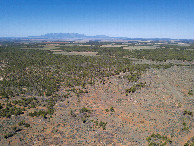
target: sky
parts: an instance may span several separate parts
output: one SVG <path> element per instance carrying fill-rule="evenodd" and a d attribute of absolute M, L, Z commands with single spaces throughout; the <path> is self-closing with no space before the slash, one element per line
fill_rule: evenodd
<path fill-rule="evenodd" d="M 134 38 L 164 38 L 187 39 L 194 39 L 194 0 L 0 0 L 0 37 L 12 37 L 35 36 L 50 33 L 79 33 L 89 35 L 98 35 L 119 36 Z"/>

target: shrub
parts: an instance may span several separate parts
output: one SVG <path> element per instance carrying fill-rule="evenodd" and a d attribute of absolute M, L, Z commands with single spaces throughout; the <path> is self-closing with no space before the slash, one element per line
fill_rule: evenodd
<path fill-rule="evenodd" d="M 193 90 L 189 90 L 188 94 L 191 95 L 193 95 Z"/>
<path fill-rule="evenodd" d="M 47 112 L 43 110 L 38 110 L 40 111 L 36 111 L 32 113 L 33 112 L 29 113 L 29 116 L 35 117 L 34 116 L 38 117 L 41 116 L 45 118 L 46 118 Z"/>
<path fill-rule="evenodd" d="M 23 114 L 24 109 L 18 108 L 17 107 L 12 105 L 11 103 L 7 103 L 6 108 L 2 109 L 4 108 L 0 109 L 0 116 L 9 118 L 10 117 L 12 116 L 10 115 L 15 115 L 16 116 L 22 114 Z"/>
<path fill-rule="evenodd" d="M 183 115 L 186 115 L 187 114 L 192 116 L 192 112 L 190 111 L 185 110 L 183 113 Z"/>
<path fill-rule="evenodd" d="M 105 109 L 106 112 L 109 112 L 109 109 Z"/>
<path fill-rule="evenodd" d="M 101 126 L 103 130 L 106 130 L 107 121 L 106 123 L 101 121 L 99 124 L 100 128 Z"/>
<path fill-rule="evenodd" d="M 80 110 L 80 113 L 88 112 L 88 113 L 92 112 L 90 110 L 84 107 Z"/>
<path fill-rule="evenodd" d="M 76 115 L 72 109 L 71 109 L 70 113 L 72 117 L 76 117 Z"/>
<path fill-rule="evenodd" d="M 13 136 L 15 133 L 11 132 L 7 133 L 4 135 L 4 139 L 5 137 L 6 139 Z"/>
<path fill-rule="evenodd" d="M 17 124 L 20 126 L 24 125 L 24 127 L 28 127 L 26 128 L 30 127 L 30 124 L 24 122 L 26 121 L 23 120 Z"/>
<path fill-rule="evenodd" d="M 189 128 L 188 126 L 187 128 L 187 125 L 184 121 L 183 124 L 184 127 L 181 129 L 185 131 L 190 129 Z"/>
<path fill-rule="evenodd" d="M 168 136 L 164 136 L 159 134 L 155 134 L 153 133 L 152 135 L 146 138 L 146 140 L 147 140 L 149 144 L 147 145 L 152 146 L 157 146 L 161 145 L 162 146 L 167 144 L 167 143 L 171 144 L 173 142 L 168 138 L 166 137 Z"/>
<path fill-rule="evenodd" d="M 0 102 L 0 109 L 4 108 L 3 107 Z"/>
<path fill-rule="evenodd" d="M 24 126 L 28 128 L 29 126 L 30 128 L 30 124 L 26 123 L 25 124 Z"/>
<path fill-rule="evenodd" d="M 110 109 L 111 112 L 115 112 L 114 108 L 112 106 Z"/>
<path fill-rule="evenodd" d="M 23 120 L 17 124 L 20 126 L 21 126 L 25 124 L 25 121 Z"/>

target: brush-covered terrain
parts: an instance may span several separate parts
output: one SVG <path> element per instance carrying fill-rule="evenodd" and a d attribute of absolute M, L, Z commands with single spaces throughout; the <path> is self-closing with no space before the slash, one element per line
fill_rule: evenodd
<path fill-rule="evenodd" d="M 171 145 L 175 146 L 180 145 L 184 145 L 189 146 L 194 144 L 194 107 L 193 85 L 194 77 L 194 68 L 193 63 L 194 55 L 194 51 L 180 48 L 167 48 L 162 47 L 154 49 L 132 50 L 123 49 L 122 47 L 106 48 L 99 45 L 85 46 L 60 46 L 48 49 L 44 44 L 34 43 L 30 44 L 4 43 L 0 48 L 0 145 L 89 145 Z M 86 54 L 95 54 L 93 55 L 84 55 L 83 51 Z M 73 54 L 69 55 L 68 52 L 74 52 Z M 75 52 L 81 52 L 77 54 Z"/>

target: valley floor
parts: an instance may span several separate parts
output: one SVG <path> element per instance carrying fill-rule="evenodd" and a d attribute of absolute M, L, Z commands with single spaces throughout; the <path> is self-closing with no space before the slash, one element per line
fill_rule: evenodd
<path fill-rule="evenodd" d="M 1 118 L 0 123 L 0 145 L 52 145 L 148 145 L 148 139 L 153 133 L 166 136 L 169 140 L 167 145 L 183 145 L 194 136 L 194 130 L 193 126 L 194 121 L 193 114 L 188 114 L 187 110 L 193 113 L 194 100 L 194 96 L 188 94 L 189 90 L 193 89 L 193 77 L 194 68 L 191 66 L 174 66 L 167 69 L 150 69 L 144 73 L 138 82 L 146 82 L 146 86 L 133 93 L 126 94 L 125 89 L 132 85 L 130 84 L 127 79 L 123 78 L 124 74 L 105 78 L 103 82 L 96 82 L 94 86 L 87 85 L 86 89 L 89 93 L 83 93 L 79 96 L 62 88 L 58 93 L 60 95 L 69 93 L 69 97 L 57 101 L 54 107 L 55 111 L 52 117 L 46 119 L 41 116 L 39 117 L 31 117 L 27 116 L 28 110 L 23 115 L 15 116 L 11 116 L 11 118 Z M 6 140 L 4 137 L 5 133 L 13 126 L 23 119 L 30 124 L 30 128 L 25 128 Z M 165 141 L 158 138 L 151 138 L 151 142 L 156 142 Z M 85 106 L 85 111 L 81 112 L 80 110 L 84 108 Z"/>

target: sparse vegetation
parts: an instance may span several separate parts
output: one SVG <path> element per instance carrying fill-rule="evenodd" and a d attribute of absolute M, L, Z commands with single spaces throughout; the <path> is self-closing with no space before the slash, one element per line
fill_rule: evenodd
<path fill-rule="evenodd" d="M 80 113 L 82 113 L 86 112 L 91 113 L 91 112 L 88 108 L 84 107 L 80 110 Z"/>
<path fill-rule="evenodd" d="M 193 146 L 194 144 L 194 137 L 193 137 L 185 143 L 184 146 Z"/>
<path fill-rule="evenodd" d="M 23 120 L 17 124 L 20 126 L 24 125 L 24 127 L 28 127 L 26 128 L 30 127 L 30 124 L 27 123 Z"/>
<path fill-rule="evenodd" d="M 187 111 L 186 109 L 183 113 L 183 115 L 188 115 L 192 116 L 193 115 L 191 111 Z"/>
<path fill-rule="evenodd" d="M 190 129 L 189 128 L 185 122 L 183 122 L 183 126 L 182 130 L 186 131 Z"/>
<path fill-rule="evenodd" d="M 106 130 L 107 121 L 106 123 L 101 121 L 100 120 L 99 126 L 102 127 L 103 130 Z"/>
<path fill-rule="evenodd" d="M 70 114 L 72 117 L 76 117 L 76 115 L 72 109 L 71 108 Z"/>
<path fill-rule="evenodd" d="M 154 146 L 158 145 L 159 146 L 163 146 L 167 144 L 171 144 L 172 143 L 171 139 L 170 139 L 166 136 L 165 136 L 158 134 L 154 134 L 153 132 L 153 134 L 145 139 L 148 141 L 148 145 L 150 146 Z"/>
<path fill-rule="evenodd" d="M 114 44 L 110 42 L 67 43 L 47 45 L 47 42 L 35 43 L 23 43 L 19 41 L 21 43 L 9 42 L 0 43 L 0 125 L 0 140 L 0 145 L 10 141 L 11 145 L 15 138 L 21 141 L 17 143 L 33 145 L 35 144 L 56 145 L 97 145 L 101 144 L 106 145 L 112 144 L 135 145 L 145 144 L 147 140 L 143 137 L 148 133 L 153 132 L 163 133 L 172 136 L 173 142 L 166 136 L 158 134 L 153 134 L 147 138 L 149 145 L 175 145 L 190 133 L 193 122 L 192 103 L 192 97 L 193 93 L 191 81 L 193 66 L 190 61 L 193 61 L 193 50 L 188 50 L 177 46 L 172 49 L 167 46 L 157 45 L 158 49 L 149 49 L 149 45 L 145 46 L 147 50 L 140 50 L 141 46 L 136 46 L 135 42 L 127 44 L 129 46 L 139 47 L 139 50 L 127 50 L 122 48 L 123 42 L 115 42 L 114 47 L 104 47 L 100 45 Z M 81 56 L 79 52 L 88 52 L 99 53 L 95 56 Z M 55 52 L 62 51 L 70 54 L 61 55 Z M 190 145 L 194 142 L 190 140 L 184 145 Z M 181 97 L 184 90 L 184 98 Z M 185 106 L 187 110 L 182 111 Z M 71 53 L 75 51 L 73 56 Z M 119 45 L 122 47 L 115 47 Z"/>
<path fill-rule="evenodd" d="M 106 112 L 109 112 L 109 109 L 105 109 Z"/>
<path fill-rule="evenodd" d="M 16 132 L 8 132 L 10 133 L 6 133 L 4 136 L 5 139 L 6 137 L 6 139 L 13 136 L 15 133 Z"/>
<path fill-rule="evenodd" d="M 111 112 L 115 112 L 114 108 L 112 106 L 110 109 Z"/>
<path fill-rule="evenodd" d="M 6 104 L 5 108 L 0 107 L 2 108 L 0 110 L 0 115 L 1 117 L 5 117 L 9 118 L 12 116 L 10 115 L 15 115 L 16 116 L 22 114 L 23 114 L 24 109 L 20 108 L 18 108 L 14 105 L 10 104 L 12 103 L 10 102 Z"/>
<path fill-rule="evenodd" d="M 26 107 L 31 108 L 35 108 L 38 103 L 37 98 L 33 97 L 35 98 L 23 98 L 22 96 L 21 100 L 15 100 L 14 99 L 13 104 Z"/>
<path fill-rule="evenodd" d="M 144 58 L 149 60 L 158 61 L 175 60 L 175 59 L 178 60 L 183 60 L 192 61 L 194 59 L 193 55 L 194 57 L 194 51 L 190 50 L 176 49 L 171 49 L 166 47 L 165 49 L 163 48 L 153 49 L 149 49 L 135 50 L 131 51 L 132 55 L 131 56 L 135 58 L 141 59 L 145 59 Z M 158 55 L 159 54 L 161 55 Z"/>
<path fill-rule="evenodd" d="M 189 90 L 188 94 L 191 95 L 193 95 L 193 90 Z"/>
<path fill-rule="evenodd" d="M 140 88 L 145 87 L 146 83 L 144 83 L 140 82 L 140 83 L 133 85 L 131 88 L 127 89 L 126 88 L 126 93 L 132 93 L 136 92 L 137 89 L 142 89 Z"/>

